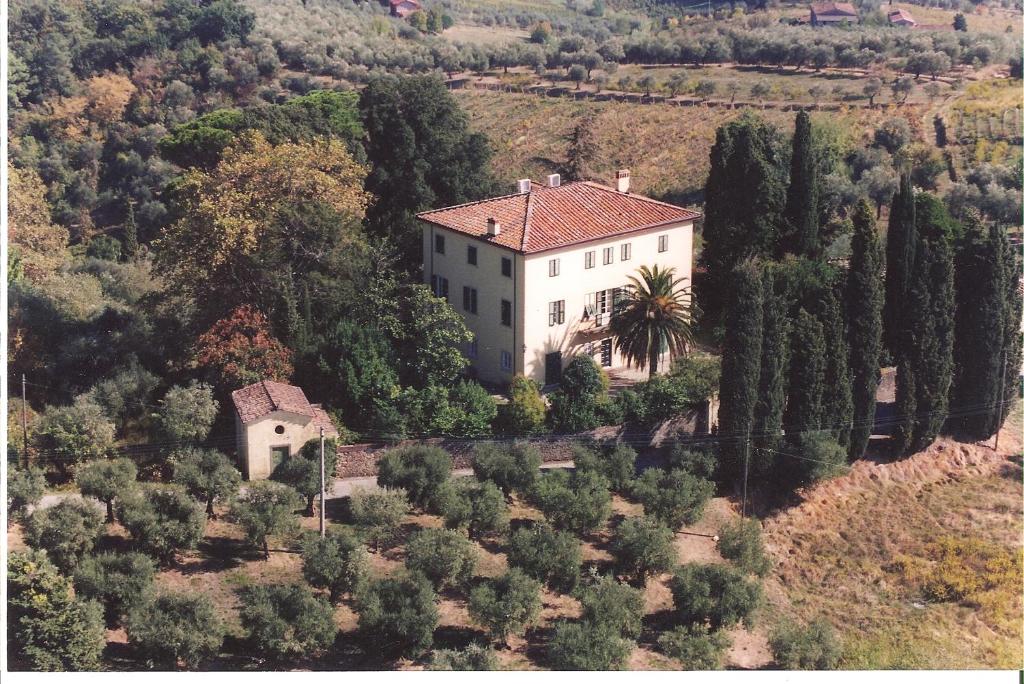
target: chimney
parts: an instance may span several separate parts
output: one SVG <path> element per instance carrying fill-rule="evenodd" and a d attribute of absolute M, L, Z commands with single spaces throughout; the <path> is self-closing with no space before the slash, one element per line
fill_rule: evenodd
<path fill-rule="evenodd" d="M 517 193 L 527 193 L 531 191 L 531 181 L 528 177 L 524 179 L 519 179 L 517 182 Z"/>
<path fill-rule="evenodd" d="M 618 192 L 624 193 L 628 193 L 630 185 L 630 173 L 629 169 L 621 169 L 616 172 L 616 188 Z"/>
<path fill-rule="evenodd" d="M 552 188 L 559 187 L 561 182 L 560 174 L 551 174 L 547 176 L 547 185 Z"/>
<path fill-rule="evenodd" d="M 492 217 L 487 219 L 487 231 L 488 235 L 492 236 L 496 236 L 500 234 L 501 228 L 501 224 L 494 218 Z"/>

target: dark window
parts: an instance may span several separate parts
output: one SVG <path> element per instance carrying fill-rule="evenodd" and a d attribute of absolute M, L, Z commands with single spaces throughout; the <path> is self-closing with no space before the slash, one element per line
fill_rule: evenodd
<path fill-rule="evenodd" d="M 603 264 L 608 265 L 613 263 L 614 255 L 614 247 L 607 247 L 603 249 Z"/>
<path fill-rule="evenodd" d="M 545 359 L 545 384 L 552 384 L 560 382 L 562 367 L 562 355 L 560 351 L 546 354 Z"/>
<path fill-rule="evenodd" d="M 435 296 L 447 299 L 449 294 L 449 283 L 448 279 L 437 275 L 433 275 L 431 284 L 432 290 Z"/>
<path fill-rule="evenodd" d="M 549 302 L 549 326 L 553 326 L 557 324 L 563 324 L 565 320 L 565 301 L 562 300 Z"/>
<path fill-rule="evenodd" d="M 286 428 L 282 425 L 277 425 L 275 428 L 275 433 L 279 435 L 284 433 Z"/>
<path fill-rule="evenodd" d="M 502 325 L 511 327 L 512 323 L 512 305 L 510 301 L 506 300 L 501 300 L 501 321 Z"/>
<path fill-rule="evenodd" d="M 668 235 L 660 235 L 658 238 L 658 251 L 659 253 L 667 251 L 668 247 Z"/>
<path fill-rule="evenodd" d="M 463 306 L 464 310 L 473 314 L 477 313 L 478 294 L 476 289 L 464 285 L 463 292 Z"/>
<path fill-rule="evenodd" d="M 440 235 L 435 235 L 435 252 L 439 254 L 445 254 L 445 240 L 444 236 Z"/>
<path fill-rule="evenodd" d="M 595 264 L 595 251 L 587 251 L 585 254 L 585 268 L 588 269 L 593 268 Z"/>
<path fill-rule="evenodd" d="M 512 263 L 511 259 L 506 257 L 502 257 L 501 264 L 501 272 L 503 276 L 508 277 L 512 277 Z"/>
<path fill-rule="evenodd" d="M 470 265 L 477 265 L 477 248 L 471 245 L 467 247 L 467 263 Z"/>
<path fill-rule="evenodd" d="M 554 277 L 560 275 L 560 260 L 556 258 L 557 259 L 549 259 L 549 277 Z"/>
<path fill-rule="evenodd" d="M 512 371 L 512 354 L 507 351 L 501 351 L 501 366 L 502 370 L 508 371 Z"/>
<path fill-rule="evenodd" d="M 609 337 L 601 341 L 601 365 L 604 367 L 610 367 L 612 364 L 612 341 Z"/>

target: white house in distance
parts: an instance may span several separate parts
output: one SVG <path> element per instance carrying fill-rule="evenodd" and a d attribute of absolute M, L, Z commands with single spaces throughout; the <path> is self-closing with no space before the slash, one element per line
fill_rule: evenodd
<path fill-rule="evenodd" d="M 236 413 L 236 433 L 239 458 L 246 478 L 250 480 L 267 478 L 281 461 L 297 453 L 309 439 L 319 438 L 320 427 L 324 427 L 325 437 L 337 437 L 339 433 L 329 417 L 318 404 L 310 404 L 301 388 L 269 380 L 263 380 L 232 392 L 232 398 Z"/>
<path fill-rule="evenodd" d="M 631 193 L 629 170 L 619 170 L 615 188 L 588 181 L 562 183 L 558 174 L 549 175 L 544 185 L 525 179 L 517 181 L 517 193 L 421 213 L 425 280 L 437 295 L 446 297 L 462 315 L 475 338 L 465 351 L 480 380 L 503 385 L 520 373 L 544 385 L 557 382 L 566 363 L 574 354 L 587 353 L 607 369 L 626 365 L 615 349 L 607 327 L 616 298 L 640 266 L 671 268 L 689 284 L 692 270 L 693 223 L 700 213 Z"/>

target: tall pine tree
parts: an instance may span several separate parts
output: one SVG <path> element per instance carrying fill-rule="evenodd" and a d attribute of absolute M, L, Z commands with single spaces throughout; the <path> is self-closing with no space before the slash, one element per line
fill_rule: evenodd
<path fill-rule="evenodd" d="M 720 386 L 719 433 L 722 439 L 720 449 L 723 474 L 727 480 L 740 477 L 748 444 L 747 440 L 753 429 L 754 412 L 757 399 L 763 331 L 763 298 L 761 269 L 755 262 L 747 261 L 733 269 L 733 285 L 726 315 Z"/>
<path fill-rule="evenodd" d="M 884 336 L 886 347 L 895 356 L 900 343 L 903 305 L 908 295 L 915 251 L 915 209 L 914 194 L 909 170 L 901 175 L 899 190 L 894 195 L 891 207 L 886 246 L 886 266 L 884 314 Z"/>
<path fill-rule="evenodd" d="M 128 204 L 127 214 L 123 228 L 123 245 L 125 257 L 129 262 L 133 262 L 138 259 L 140 246 L 139 244 L 138 231 L 134 209 L 134 202 L 130 200 Z"/>
<path fill-rule="evenodd" d="M 790 179 L 784 213 L 787 231 L 786 239 L 782 241 L 782 251 L 800 255 L 815 256 L 819 253 L 818 178 L 818 164 L 812 142 L 811 122 L 809 114 L 802 109 L 797 115 L 792 144 Z"/>
<path fill-rule="evenodd" d="M 797 439 L 803 434 L 821 429 L 826 363 L 826 349 L 823 327 L 816 317 L 801 307 L 793 324 L 789 370 L 788 395 L 783 421 L 788 436 Z"/>
<path fill-rule="evenodd" d="M 820 309 L 818 317 L 822 325 L 825 350 L 824 379 L 822 398 L 821 427 L 829 430 L 841 446 L 848 447 L 853 415 L 849 366 L 849 353 L 843 309 L 835 292 L 835 285 L 829 282 L 819 301 Z"/>
<path fill-rule="evenodd" d="M 766 479 L 771 473 L 776 457 L 772 452 L 782 447 L 782 420 L 786 397 L 786 383 L 788 367 L 790 323 L 787 314 L 788 303 L 781 282 L 777 286 L 775 269 L 769 267 L 764 269 L 763 335 L 758 390 L 754 416 L 754 454 L 750 471 L 759 478 Z"/>
<path fill-rule="evenodd" d="M 1004 390 L 997 408 L 997 428 L 1002 426 L 1020 390 L 1019 372 L 1022 367 L 1022 337 L 1020 328 L 1024 309 L 1021 286 L 1021 265 L 1017 251 L 1010 249 L 1005 233 L 1000 229 L 999 238 L 1003 246 L 1001 263 L 1006 275 L 1004 279 L 1005 304 L 1004 333 L 1004 341 L 1005 363 L 1003 364 Z"/>
<path fill-rule="evenodd" d="M 868 444 L 874 423 L 879 371 L 879 357 L 881 349 L 882 311 L 884 297 L 882 275 L 882 256 L 872 211 L 867 201 L 862 198 L 855 207 L 852 219 L 854 231 L 851 242 L 852 252 L 846 286 L 847 319 L 850 357 L 851 392 L 853 405 L 853 422 L 848 453 L 851 461 L 862 457 Z"/>

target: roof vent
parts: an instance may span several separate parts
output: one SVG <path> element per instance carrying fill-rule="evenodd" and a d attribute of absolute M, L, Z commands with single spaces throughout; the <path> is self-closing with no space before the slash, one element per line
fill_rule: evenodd
<path fill-rule="evenodd" d="M 517 182 L 517 189 L 518 193 L 527 193 L 531 191 L 531 181 L 528 177 L 524 179 L 519 179 Z"/>
<path fill-rule="evenodd" d="M 547 176 L 547 183 L 548 187 L 556 188 L 560 186 L 561 182 L 560 174 L 551 174 Z"/>
<path fill-rule="evenodd" d="M 616 188 L 618 192 L 624 193 L 628 193 L 630 185 L 630 169 L 621 169 L 616 172 Z"/>
<path fill-rule="evenodd" d="M 491 217 L 487 219 L 487 231 L 488 235 L 492 236 L 496 236 L 500 234 L 501 228 L 500 222 L 498 222 L 495 218 Z"/>

